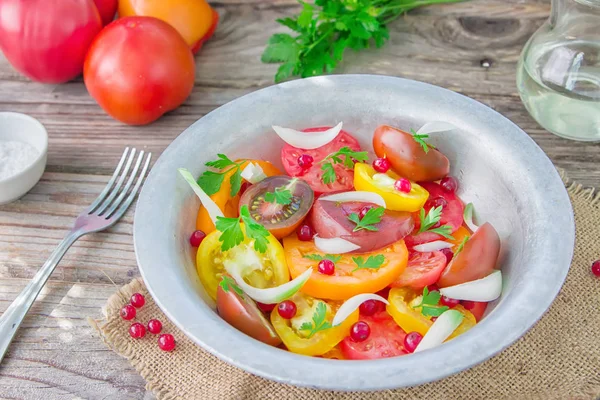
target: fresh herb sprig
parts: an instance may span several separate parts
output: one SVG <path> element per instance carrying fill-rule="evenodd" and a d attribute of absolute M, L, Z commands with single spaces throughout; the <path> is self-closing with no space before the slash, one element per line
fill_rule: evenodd
<path fill-rule="evenodd" d="M 228 158 L 225 154 L 218 154 L 218 159 L 216 160 L 207 162 L 205 166 L 217 169 L 220 171 L 219 172 L 211 171 L 210 170 L 206 171 L 198 178 L 197 182 L 199 185 L 209 196 L 217 193 L 220 189 L 227 173 L 234 171 L 229 180 L 231 188 L 229 193 L 233 197 L 240 191 L 242 182 L 241 171 L 242 173 L 241 167 L 245 161 L 242 161 L 237 163 Z"/>
<path fill-rule="evenodd" d="M 298 179 L 294 178 L 286 185 L 275 188 L 273 192 L 265 192 L 264 197 L 265 201 L 270 203 L 274 203 L 282 205 L 287 205 L 291 204 L 293 197 L 292 191 Z"/>
<path fill-rule="evenodd" d="M 243 205 L 240 210 L 240 218 L 234 218 L 217 217 L 216 228 L 221 234 L 218 241 L 222 242 L 221 247 L 221 251 L 226 251 L 238 245 L 243 242 L 245 237 L 247 237 L 254 240 L 254 249 L 260 253 L 265 253 L 267 249 L 269 232 L 265 227 L 253 219 L 250 214 L 247 205 Z M 244 224 L 245 236 L 242 230 L 241 222 Z"/>
<path fill-rule="evenodd" d="M 432 207 L 426 215 L 423 207 L 419 212 L 420 224 L 419 233 L 426 232 L 430 232 L 438 234 L 450 240 L 454 240 L 454 237 L 451 235 L 452 231 L 452 227 L 448 225 L 443 225 L 436 228 L 432 228 L 441 220 L 442 206 Z"/>
<path fill-rule="evenodd" d="M 352 257 L 352 259 L 357 266 L 352 272 L 363 269 L 373 269 L 378 270 L 382 266 L 385 261 L 385 255 L 379 254 L 375 256 L 369 256 L 365 262 L 364 257 Z"/>
<path fill-rule="evenodd" d="M 308 259 L 315 261 L 329 260 L 335 263 L 339 262 L 341 260 L 342 256 L 338 255 L 335 255 L 327 254 L 323 256 L 316 254 L 307 254 L 302 257 Z"/>
<path fill-rule="evenodd" d="M 223 290 L 223 291 L 227 293 L 231 291 L 235 292 L 237 294 L 241 297 L 244 297 L 244 293 L 242 289 L 239 287 L 234 279 L 226 275 L 223 275 L 221 281 L 219 285 Z"/>
<path fill-rule="evenodd" d="M 455 252 L 454 251 L 454 256 L 458 255 L 463 249 L 465 245 L 470 238 L 470 236 L 464 236 L 460 244 L 458 246 Z"/>
<path fill-rule="evenodd" d="M 413 139 L 421 146 L 426 154 L 429 152 L 430 148 L 434 148 L 435 147 L 431 145 L 424 140 L 429 139 L 429 135 L 425 134 L 419 134 L 412 129 L 410 129 L 411 134 L 413 135 Z"/>
<path fill-rule="evenodd" d="M 314 4 L 300 0 L 302 11 L 296 16 L 278 19 L 277 22 L 293 31 L 293 34 L 281 33 L 274 34 L 269 40 L 260 60 L 265 63 L 281 63 L 274 80 L 279 82 L 293 76 L 308 77 L 332 72 L 343 58 L 346 48 L 358 51 L 373 46 L 380 48 L 389 38 L 388 24 L 400 16 L 413 9 L 432 4 L 457 2 L 461 0 L 315 0 Z"/>
<path fill-rule="evenodd" d="M 362 229 L 373 231 L 378 231 L 378 229 L 375 225 L 381 221 L 385 211 L 385 207 L 376 207 L 368 210 L 362 218 L 356 213 L 351 213 L 348 217 L 348 219 L 356 224 L 355 229 L 354 227 L 353 232 L 356 232 Z"/>
<path fill-rule="evenodd" d="M 318 332 L 328 329 L 332 327 L 331 323 L 326 320 L 327 312 L 327 306 L 323 301 L 319 301 L 319 303 L 317 304 L 315 312 L 312 317 L 312 322 L 305 322 L 300 326 L 300 330 L 309 331 L 307 338 L 311 338 L 313 336 Z"/>
<path fill-rule="evenodd" d="M 421 302 L 418 304 L 413 306 L 414 309 L 420 308 L 422 315 L 427 316 L 434 317 L 438 317 L 444 312 L 450 308 L 447 306 L 440 306 L 439 302 L 441 298 L 441 295 L 439 291 L 429 291 L 427 287 L 424 287 Z"/>
<path fill-rule="evenodd" d="M 343 164 L 346 168 L 350 169 L 354 167 L 354 161 L 363 162 L 368 161 L 368 153 L 365 151 L 354 151 L 346 146 L 330 154 L 319 162 L 323 164 L 320 168 L 323 170 L 322 181 L 326 184 L 332 184 L 337 178 L 334 167 L 335 164 Z"/>

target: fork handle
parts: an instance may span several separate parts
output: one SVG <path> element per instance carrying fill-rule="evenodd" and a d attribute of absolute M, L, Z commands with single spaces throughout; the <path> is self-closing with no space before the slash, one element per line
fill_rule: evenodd
<path fill-rule="evenodd" d="M 0 363 L 4 357 L 13 339 L 26 314 L 30 309 L 39 293 L 58 264 L 72 244 L 82 236 L 82 232 L 75 229 L 69 232 L 29 283 L 16 298 L 2 315 L 0 318 Z"/>

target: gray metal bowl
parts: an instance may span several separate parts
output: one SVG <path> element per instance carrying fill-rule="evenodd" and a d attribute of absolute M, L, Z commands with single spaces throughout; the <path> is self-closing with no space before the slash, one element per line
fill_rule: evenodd
<path fill-rule="evenodd" d="M 232 101 L 202 118 L 180 135 L 158 159 L 141 194 L 135 215 L 134 240 L 139 268 L 150 292 L 161 309 L 189 338 L 216 356 L 249 372 L 284 383 L 317 388 L 343 390 L 375 390 L 411 386 L 440 379 L 480 363 L 501 351 L 522 336 L 546 311 L 562 286 L 571 262 L 574 244 L 574 218 L 567 192 L 551 162 L 529 136 L 506 118 L 474 100 L 432 85 L 392 77 L 359 75 L 343 75 L 298 80 L 266 88 Z M 204 169 L 203 164 L 222 151 L 234 157 L 263 158 L 281 165 L 278 156 L 282 143 L 269 127 L 276 125 L 302 128 L 344 122 L 344 129 L 354 134 L 365 148 L 370 149 L 372 133 L 378 124 L 388 124 L 407 129 L 420 127 L 423 123 L 436 120 L 446 121 L 460 127 L 460 131 L 434 135 L 433 141 L 451 160 L 452 174 L 460 180 L 459 196 L 465 201 L 474 203 L 480 221 L 489 221 L 498 229 L 503 241 L 501 256 L 504 284 L 503 296 L 489 308 L 487 316 L 473 329 L 440 347 L 413 355 L 370 361 L 341 361 L 302 356 L 265 345 L 241 333 L 220 319 L 196 275 L 193 250 L 188 243 L 189 234 L 193 231 L 199 201 L 178 175 L 177 168 L 186 167 L 197 175 Z"/>

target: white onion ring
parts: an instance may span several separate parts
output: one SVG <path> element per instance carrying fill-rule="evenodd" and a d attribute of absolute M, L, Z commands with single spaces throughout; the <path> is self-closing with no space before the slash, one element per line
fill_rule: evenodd
<path fill-rule="evenodd" d="M 345 192 L 329 195 L 320 197 L 319 200 L 331 201 L 336 202 L 363 202 L 372 203 L 385 208 L 386 204 L 382 196 L 376 193 L 367 191 L 349 191 Z"/>
<path fill-rule="evenodd" d="M 418 245 L 414 246 L 413 249 L 414 250 L 418 252 L 431 252 L 453 247 L 453 244 L 445 241 L 441 241 L 437 240 L 439 241 L 435 241 Z"/>
<path fill-rule="evenodd" d="M 384 298 L 376 294 L 367 293 L 356 295 L 345 301 L 342 305 L 338 310 L 335 315 L 332 322 L 332 327 L 340 324 L 344 321 L 364 302 L 368 300 L 374 300 L 381 301 L 387 305 L 390 303 Z"/>
<path fill-rule="evenodd" d="M 178 171 L 186 181 L 194 192 L 199 198 L 202 204 L 206 209 L 210 217 L 212 222 L 216 225 L 217 217 L 224 217 L 223 213 L 213 200 L 207 195 L 197 183 L 193 176 L 187 169 L 183 168 L 179 168 Z"/>
<path fill-rule="evenodd" d="M 321 147 L 329 143 L 337 137 L 342 128 L 342 121 L 336 125 L 336 126 L 325 131 L 308 133 L 299 131 L 289 128 L 278 126 L 272 126 L 273 129 L 279 136 L 283 140 L 288 144 L 295 147 L 309 150 Z"/>
<path fill-rule="evenodd" d="M 449 131 L 458 129 L 456 126 L 447 122 L 439 121 L 432 121 L 434 122 L 429 122 L 425 124 L 417 130 L 416 134 L 428 134 Z"/>
<path fill-rule="evenodd" d="M 253 163 L 249 163 L 244 169 L 241 174 L 241 177 L 252 184 L 255 184 L 262 181 L 267 177 L 263 170 L 260 166 Z"/>
<path fill-rule="evenodd" d="M 324 253 L 329 254 L 342 254 L 346 253 L 360 249 L 360 247 L 344 239 L 340 238 L 321 238 L 318 236 L 314 236 L 315 245 L 318 250 Z"/>

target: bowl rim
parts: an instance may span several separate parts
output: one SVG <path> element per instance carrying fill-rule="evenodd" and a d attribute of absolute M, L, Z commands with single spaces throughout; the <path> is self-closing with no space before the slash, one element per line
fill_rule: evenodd
<path fill-rule="evenodd" d="M 326 77 L 331 84 L 340 85 L 362 80 L 366 83 L 381 83 L 426 91 L 433 91 L 454 101 L 480 109 L 510 128 L 506 134 L 515 138 L 532 153 L 536 163 L 546 171 L 544 178 L 552 184 L 554 206 L 568 226 L 564 226 L 560 245 L 549 250 L 557 254 L 558 273 L 541 289 L 545 297 L 527 310 L 529 317 L 525 323 L 511 329 L 501 323 L 502 317 L 510 318 L 505 309 L 498 310 L 499 318 L 485 318 L 478 324 L 480 332 L 487 326 L 486 343 L 491 336 L 495 340 L 491 346 L 481 348 L 483 339 L 472 331 L 453 339 L 450 343 L 430 351 L 393 358 L 359 361 L 343 361 L 303 356 L 268 346 L 245 335 L 223 321 L 211 311 L 202 314 L 194 324 L 185 324 L 186 312 L 179 303 L 176 307 L 172 296 L 165 290 L 163 281 L 150 268 L 146 268 L 152 261 L 152 256 L 139 250 L 149 248 L 143 244 L 153 242 L 147 219 L 151 218 L 152 203 L 150 194 L 154 179 L 160 172 L 162 164 L 184 142 L 186 137 L 193 134 L 193 126 L 209 115 L 213 116 L 236 106 L 236 102 L 242 103 L 268 95 L 281 87 L 300 90 L 312 81 L 324 77 L 317 77 L 291 81 L 261 89 L 238 98 L 214 110 L 189 127 L 172 142 L 158 159 L 147 179 L 138 202 L 134 219 L 134 245 L 140 272 L 150 293 L 159 307 L 174 324 L 195 343 L 219 358 L 253 374 L 283 383 L 313 388 L 348 391 L 371 391 L 413 386 L 441 379 L 472 367 L 494 356 L 515 342 L 537 323 L 550 306 L 564 283 L 572 260 L 575 239 L 574 216 L 567 191 L 556 169 L 541 148 L 521 129 L 505 117 L 482 103 L 450 90 L 426 83 L 396 77 L 375 75 L 334 75 Z M 453 359 L 467 349 L 471 350 L 471 358 L 459 357 L 456 363 L 438 368 L 432 368 L 432 362 Z M 217 328 L 218 334 L 210 334 L 202 328 L 219 320 L 222 324 Z M 526 300 L 526 294 L 534 290 L 533 284 L 526 281 L 528 292 L 514 294 L 518 300 Z M 197 305 L 204 310 L 210 310 L 206 304 Z"/>

